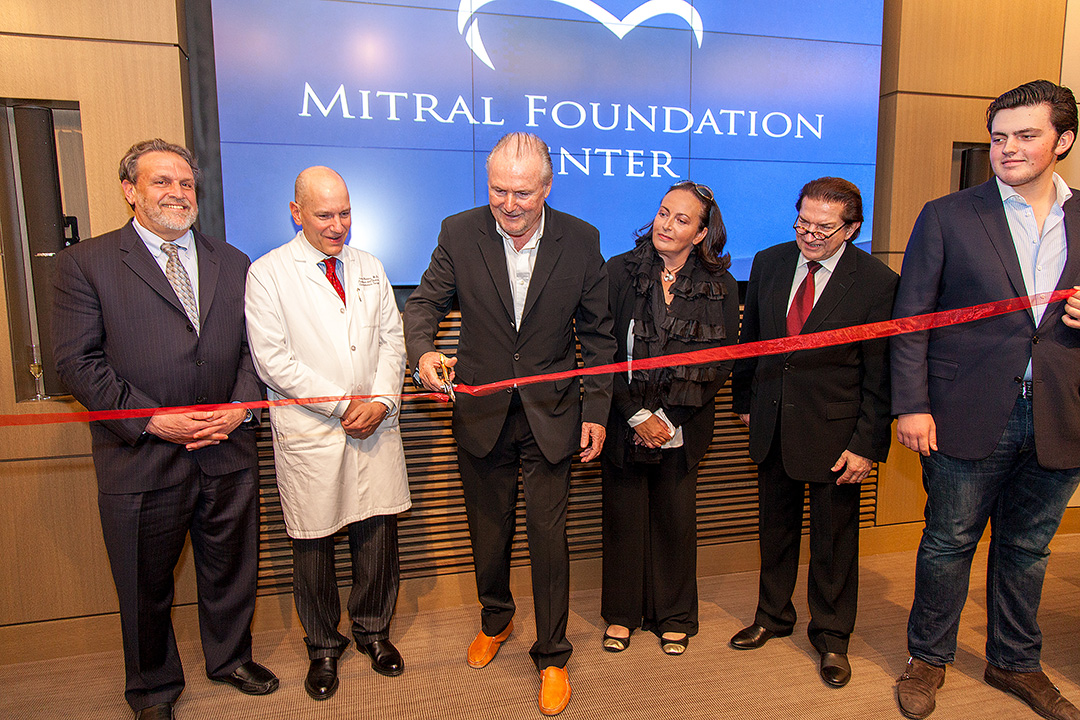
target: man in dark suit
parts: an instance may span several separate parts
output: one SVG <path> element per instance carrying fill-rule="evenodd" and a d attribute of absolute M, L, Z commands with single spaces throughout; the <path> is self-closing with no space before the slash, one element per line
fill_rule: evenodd
<path fill-rule="evenodd" d="M 858 581 L 858 540 L 860 485 L 877 461 L 885 461 L 890 443 L 887 340 L 872 340 L 737 361 L 733 377 L 733 409 L 750 428 L 750 456 L 759 466 L 759 530 L 761 562 L 758 604 L 754 623 L 733 636 L 730 644 L 737 649 L 757 649 L 772 637 L 791 635 L 797 614 L 791 600 L 798 570 L 804 490 L 810 488 L 809 638 L 820 655 L 819 675 L 835 688 L 845 686 L 852 675 L 846 652 L 856 616 Z M 740 343 L 831 330 L 889 319 L 897 282 L 897 274 L 853 244 L 863 219 L 859 189 L 844 179 L 824 177 L 805 184 L 796 203 L 795 241 L 768 248 L 755 256 L 747 292 Z"/>
<path fill-rule="evenodd" d="M 185 683 L 170 616 L 173 594 L 173 572 L 190 530 L 197 579 L 201 638 L 208 676 L 251 694 L 269 694 L 279 685 L 275 675 L 251 659 L 250 623 L 254 612 L 257 565 L 257 458 L 250 412 L 240 408 L 186 412 L 92 422 L 91 431 L 103 534 L 118 595 L 125 657 L 126 699 L 141 720 L 169 719 Z M 122 228 L 66 249 L 58 255 L 53 329 L 58 373 L 75 398 L 91 411 L 137 409 L 257 401 L 262 389 L 251 364 L 244 328 L 244 289 L 248 258 L 235 248 L 190 229 L 197 216 L 195 159 L 187 149 L 158 139 L 135 144 L 120 163 L 120 183 L 136 217 Z"/>
<path fill-rule="evenodd" d="M 470 385 L 575 368 L 575 333 L 586 366 L 611 363 L 614 349 L 608 305 L 608 286 L 596 228 L 544 204 L 551 188 L 552 168 L 547 146 L 535 135 L 512 133 L 501 139 L 487 159 L 489 204 L 445 219 L 431 262 L 404 310 L 407 358 L 420 382 L 433 391 L 444 387 L 440 369 Z M 519 465 L 523 476 L 537 633 L 531 654 L 542 675 L 540 710 L 550 716 L 564 710 L 571 692 L 565 667 L 572 648 L 565 635 L 568 617 L 569 559 L 565 527 L 571 457 L 578 450 L 584 463 L 597 458 L 603 445 L 611 392 L 610 376 L 585 377 L 583 402 L 578 379 L 529 385 L 480 397 L 459 393 L 452 414 L 473 551 L 483 627 L 467 651 L 470 666 L 485 667 L 511 632 L 515 607 L 509 584 Z M 435 348 L 433 337 L 456 297 L 462 314 L 457 356 L 446 360 Z"/>
<path fill-rule="evenodd" d="M 945 665 L 954 659 L 959 621 L 967 595 L 971 560 L 989 519 L 992 527 L 987 574 L 986 683 L 1019 696 L 1046 718 L 1080 718 L 1080 712 L 1059 693 L 1040 668 L 1041 633 L 1036 619 L 1050 542 L 1080 478 L 1080 331 L 1062 322 L 1063 303 L 1040 300 L 1024 311 L 895 338 L 892 347 L 892 406 L 900 442 L 922 455 L 923 484 L 926 491 L 925 526 L 917 558 L 915 595 L 908 625 L 909 664 L 896 686 L 900 708 L 907 717 L 924 718 L 934 710 L 936 690 L 944 683 Z M 929 202 L 921 212 L 908 241 L 894 314 L 903 317 L 1052 292 L 1080 284 L 1080 201 L 1053 169 L 1072 147 L 1077 130 L 1077 105 L 1071 90 L 1038 80 L 1011 90 L 993 101 L 987 110 L 991 165 L 996 177 L 981 185 Z"/>

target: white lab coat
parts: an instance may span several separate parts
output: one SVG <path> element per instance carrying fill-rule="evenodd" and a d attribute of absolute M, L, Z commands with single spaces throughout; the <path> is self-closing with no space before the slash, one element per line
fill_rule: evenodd
<path fill-rule="evenodd" d="M 268 386 L 268 398 L 328 398 L 316 404 L 274 406 L 270 410 L 277 481 L 287 530 L 290 537 L 308 539 L 328 536 L 347 524 L 374 516 L 400 513 L 411 506 L 399 423 L 399 401 L 406 364 L 401 317 L 381 262 L 371 254 L 346 245 L 339 255 L 338 275 L 348 299 L 344 305 L 317 264 L 325 257 L 306 240 L 301 230 L 293 240 L 258 259 L 249 268 L 246 290 L 246 319 L 249 344 L 257 373 Z M 375 395 L 387 400 L 393 409 L 368 440 L 348 438 L 339 421 L 349 403 L 345 395 Z"/>

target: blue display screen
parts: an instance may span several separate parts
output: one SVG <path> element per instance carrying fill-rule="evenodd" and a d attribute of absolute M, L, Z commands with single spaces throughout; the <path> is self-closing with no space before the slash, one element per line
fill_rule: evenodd
<path fill-rule="evenodd" d="M 212 0 L 227 240 L 255 258 L 289 240 L 296 233 L 288 209 L 297 173 L 316 163 L 337 169 L 349 186 L 353 210 L 352 243 L 380 257 L 395 285 L 416 285 L 434 248 L 442 218 L 487 202 L 484 158 L 497 139 L 509 131 L 533 131 L 551 147 L 555 175 L 549 204 L 598 226 L 606 258 L 631 248 L 633 231 L 651 220 L 667 187 L 686 177 L 711 186 L 725 219 L 734 276 L 745 280 L 756 251 L 791 238 L 798 190 L 807 180 L 826 175 L 844 176 L 862 189 L 866 219 L 859 245 L 870 244 L 877 130 L 883 1 L 759 0 L 752 2 L 716 0 L 412 0 L 408 4 L 330 0 Z"/>

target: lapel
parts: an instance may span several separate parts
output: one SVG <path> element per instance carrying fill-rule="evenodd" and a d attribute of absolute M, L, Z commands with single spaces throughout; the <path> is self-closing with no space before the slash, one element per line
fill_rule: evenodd
<path fill-rule="evenodd" d="M 797 260 L 799 252 L 795 242 L 786 243 L 778 258 L 777 266 L 771 276 L 770 283 L 765 295 L 768 299 L 768 304 L 763 303 L 761 307 L 770 307 L 771 311 L 767 317 L 772 326 L 763 329 L 762 339 L 779 338 L 787 336 L 786 325 L 787 303 L 794 278 Z"/>
<path fill-rule="evenodd" d="M 530 281 L 522 316 L 523 325 L 537 299 L 547 282 L 561 254 L 562 246 L 561 241 L 562 233 L 553 211 L 545 205 L 545 229 L 538 248 L 537 255 Z"/>
<path fill-rule="evenodd" d="M 1078 284 L 1080 277 L 1080 198 L 1074 189 L 1074 195 L 1064 203 L 1063 207 L 1066 238 L 1066 262 L 1055 289 L 1060 290 L 1070 288 Z M 1056 322 L 1060 322 L 1060 317 L 1063 311 L 1061 301 L 1048 306 L 1043 315 L 1041 327 L 1050 319 Z"/>
<path fill-rule="evenodd" d="M 496 230 L 494 217 L 491 213 L 490 208 L 485 207 L 483 212 L 484 220 L 479 227 L 478 246 L 498 295 L 510 319 L 514 319 L 514 309 L 507 267 L 507 263 L 501 235 Z"/>
<path fill-rule="evenodd" d="M 120 248 L 124 264 L 161 296 L 166 301 L 187 317 L 186 313 L 178 297 L 161 269 L 134 228 L 131 221 L 120 230 Z"/>
<path fill-rule="evenodd" d="M 809 314 L 800 334 L 807 334 L 815 332 L 824 320 L 829 316 L 846 294 L 853 282 L 857 264 L 856 249 L 849 244 L 841 255 L 831 276 L 817 301 Z"/>
<path fill-rule="evenodd" d="M 196 244 L 199 273 L 199 304 L 200 326 L 205 328 L 205 322 L 215 295 L 219 272 L 219 262 L 213 240 L 193 229 L 193 237 Z"/>
<path fill-rule="evenodd" d="M 336 301 L 340 302 L 336 292 L 323 271 L 318 265 L 318 261 L 312 261 L 313 253 L 321 258 L 322 254 L 311 246 L 303 235 L 302 229 L 293 240 L 290 247 L 293 260 L 300 266 L 303 279 L 319 288 L 319 292 L 326 292 L 328 301 L 331 297 Z M 337 257 L 338 261 L 336 269 L 337 276 L 348 296 L 349 288 L 343 250 Z"/>
<path fill-rule="evenodd" d="M 991 178 L 988 182 L 976 187 L 972 195 L 974 208 L 998 257 L 1005 269 L 1016 296 L 1021 297 L 1027 294 L 1023 276 L 999 191 L 995 179 Z M 1032 317 L 1029 310 L 1028 317 Z"/>

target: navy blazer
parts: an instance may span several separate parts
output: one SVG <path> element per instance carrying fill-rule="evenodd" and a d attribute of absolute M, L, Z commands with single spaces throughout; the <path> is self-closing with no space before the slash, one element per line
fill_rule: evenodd
<path fill-rule="evenodd" d="M 936 421 L 938 449 L 948 455 L 973 461 L 989 456 L 999 441 L 1018 394 L 1017 378 L 1023 376 L 1030 358 L 1033 366 L 1036 453 L 1040 464 L 1053 470 L 1080 467 L 1080 332 L 1063 324 L 1063 302 L 1048 304 L 1038 327 L 1027 310 L 929 331 L 896 336 L 892 342 L 892 414 L 931 413 Z M 915 224 L 906 249 L 893 317 L 906 317 L 1028 295 L 996 180 L 985 183 L 926 203 Z M 1076 192 L 1064 205 L 1067 260 L 1056 289 L 1080 286 L 1080 199 Z"/>
<path fill-rule="evenodd" d="M 503 243 L 489 206 L 481 206 L 444 219 L 430 265 L 405 306 L 403 316 L 408 362 L 414 369 L 421 355 L 436 350 L 434 338 L 456 295 L 462 317 L 455 369 L 457 380 L 471 386 L 519 377 L 570 370 L 577 366 L 574 340 L 576 335 L 585 367 L 612 363 L 614 348 L 608 304 L 608 278 L 600 251 L 598 230 L 576 217 L 545 207 L 545 225 L 527 295 L 520 329 L 515 328 L 513 303 Z M 611 398 L 611 375 L 596 375 L 523 386 L 519 392 L 532 433 L 548 462 L 556 463 L 580 450 L 580 422 L 606 424 Z M 453 433 L 460 446 L 474 456 L 483 457 L 495 447 L 509 408 L 509 391 L 478 397 L 459 392 L 453 410 Z"/>
<path fill-rule="evenodd" d="M 200 335 L 196 333 L 164 274 L 130 222 L 118 230 L 76 244 L 57 255 L 53 332 L 58 375 L 78 401 L 92 411 L 261 400 L 263 389 L 254 371 L 247 345 L 244 318 L 244 294 L 248 257 L 236 248 L 194 231 L 199 271 Z M 90 425 L 95 466 L 100 492 L 111 494 L 148 491 L 176 485 L 189 478 L 196 467 L 209 476 L 220 476 L 257 465 L 254 431 L 242 425 L 225 442 L 190 452 L 182 446 L 143 433 L 149 418 L 140 418 L 97 421 Z"/>
<path fill-rule="evenodd" d="M 875 461 L 885 461 L 891 444 L 891 417 L 889 413 L 888 340 L 881 339 L 739 360 L 733 372 L 733 411 L 739 414 L 750 414 L 750 456 L 757 464 L 764 462 L 779 424 L 783 465 L 790 478 L 806 482 L 834 482 L 840 474 L 830 470 L 845 450 Z M 805 334 L 888 320 L 898 283 L 896 273 L 861 249 L 849 243 L 840 257 L 828 282 L 800 332 Z M 755 256 L 747 289 L 740 343 L 786 337 L 786 311 L 799 253 L 794 241 L 764 249 Z"/>

